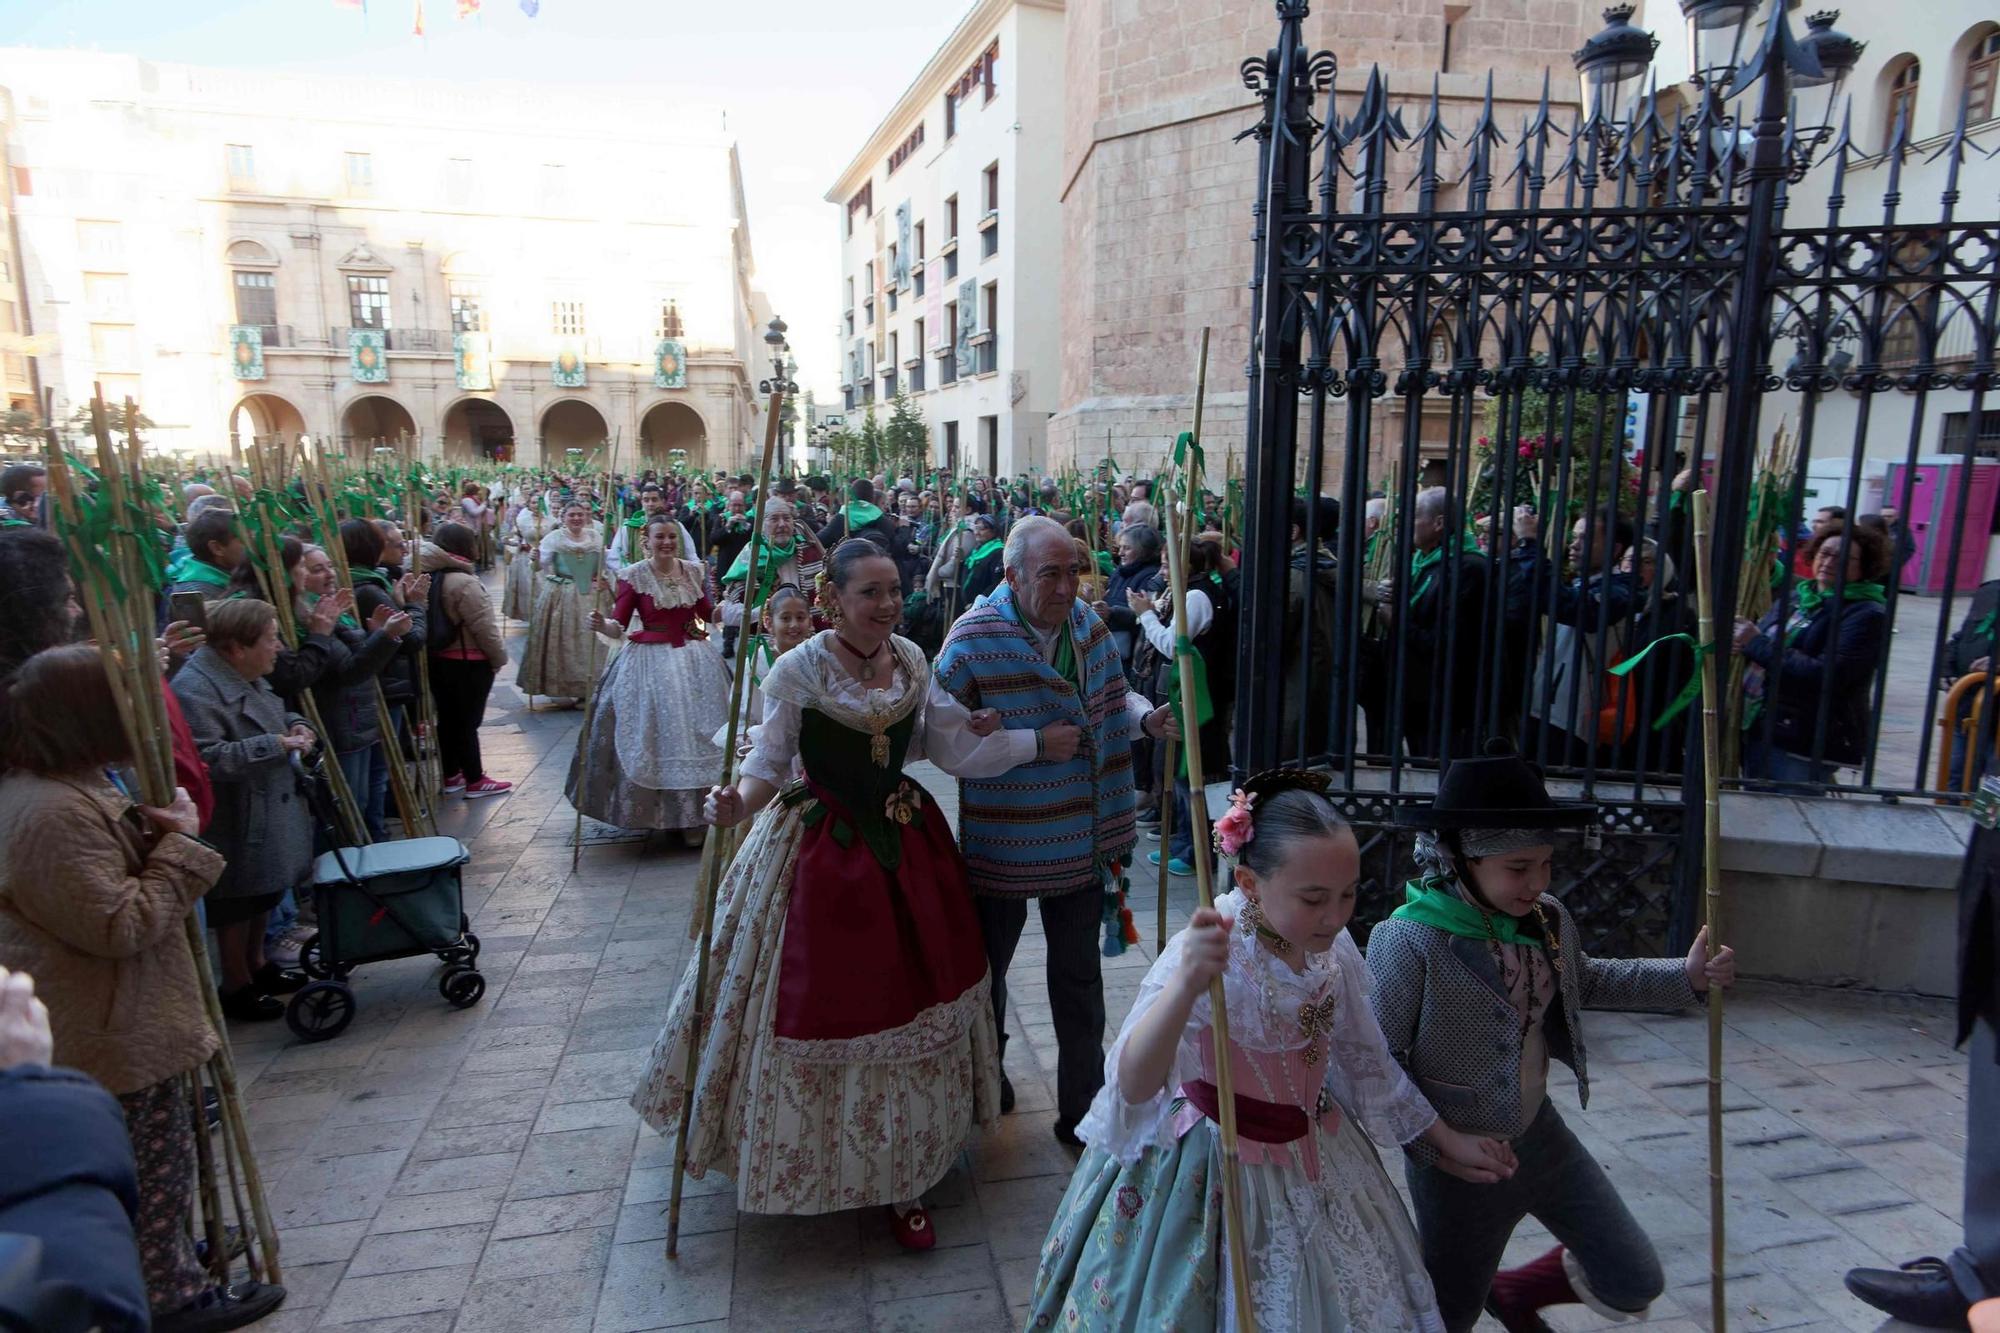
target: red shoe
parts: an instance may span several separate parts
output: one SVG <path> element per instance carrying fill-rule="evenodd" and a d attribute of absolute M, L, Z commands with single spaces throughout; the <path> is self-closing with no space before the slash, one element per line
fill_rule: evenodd
<path fill-rule="evenodd" d="M 1508 1333 L 1548 1333 L 1550 1327 L 1538 1312 L 1552 1305 L 1575 1303 L 1580 1301 L 1568 1278 L 1563 1263 L 1564 1247 L 1558 1246 L 1521 1268 L 1500 1271 L 1494 1277 L 1485 1306 L 1487 1312 L 1497 1318 Z"/>
<path fill-rule="evenodd" d="M 478 780 L 467 784 L 463 796 L 467 799 L 505 795 L 512 790 L 513 783 L 493 779 L 489 777 L 483 777 Z"/>
<path fill-rule="evenodd" d="M 467 784 L 462 774 L 454 773 L 444 779 L 441 792 L 445 795 L 461 795 L 465 790 Z"/>
<path fill-rule="evenodd" d="M 891 1206 L 891 1230 L 898 1244 L 907 1250 L 916 1251 L 929 1251 L 935 1246 L 935 1233 L 927 1211 L 919 1204 L 906 1213 L 900 1214 Z"/>

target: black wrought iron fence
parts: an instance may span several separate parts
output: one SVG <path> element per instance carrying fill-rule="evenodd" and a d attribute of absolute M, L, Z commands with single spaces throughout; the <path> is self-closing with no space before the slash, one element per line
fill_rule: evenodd
<path fill-rule="evenodd" d="M 1291 759 L 1331 765 L 1384 873 L 1400 850 L 1386 824 L 1396 805 L 1423 794 L 1438 766 L 1501 735 L 1606 807 L 1606 838 L 1568 890 L 1593 935 L 1663 943 L 1671 906 L 1665 879 L 1684 828 L 1682 773 L 1701 760 L 1685 699 L 1694 653 L 1668 636 L 1694 628 L 1692 492 L 1711 492 L 1719 669 L 1732 698 L 1723 776 L 1732 786 L 1910 799 L 1960 785 L 1965 747 L 1936 725 L 1995 702 L 1990 684 L 1948 699 L 1943 688 L 1992 652 L 2000 583 L 1980 587 L 2000 489 L 2000 463 L 1935 454 L 1949 421 L 1985 422 L 2000 324 L 2000 222 L 1961 218 L 1962 171 L 2000 145 L 2000 130 L 1957 128 L 1927 160 L 1913 157 L 1907 123 L 1871 151 L 1846 122 L 1838 94 L 1861 49 L 1819 14 L 1796 36 L 1781 0 L 1739 5 L 1735 27 L 1705 34 L 1690 92 L 1662 94 L 1648 68 L 1655 45 L 1621 5 L 1578 55 L 1582 108 L 1542 102 L 1520 125 L 1501 125 L 1492 97 L 1455 131 L 1437 97 L 1398 98 L 1378 68 L 1340 91 L 1335 57 L 1302 44 L 1303 0 L 1279 0 L 1277 44 L 1243 68 L 1266 113 L 1254 132 L 1260 157 L 1235 758 L 1243 772 Z M 1809 478 L 1845 516 L 1805 508 Z M 1923 652 L 1892 651 L 1899 628 L 1923 634 Z M 1954 777 L 1939 781 L 1939 744 L 1949 748 Z"/>

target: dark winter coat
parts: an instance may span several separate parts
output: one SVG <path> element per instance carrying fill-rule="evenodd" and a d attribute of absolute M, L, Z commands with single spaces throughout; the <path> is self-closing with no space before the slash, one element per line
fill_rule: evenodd
<path fill-rule="evenodd" d="M 1774 745 L 1787 753 L 1810 757 L 1824 689 L 1832 692 L 1822 760 L 1849 767 L 1864 762 L 1870 735 L 1870 682 L 1882 659 L 1888 628 L 1887 607 L 1877 602 L 1844 602 L 1836 630 L 1834 601 L 1830 596 L 1810 618 L 1789 648 L 1780 647 L 1786 634 L 1779 622 L 1786 609 L 1782 604 L 1766 615 L 1759 634 L 1744 645 L 1742 655 L 1766 668 L 1765 694 Z M 1825 674 L 1828 658 L 1832 663 L 1830 680 Z"/>
<path fill-rule="evenodd" d="M 6 1126 L 8 1149 L 0 1155 L 0 1235 L 32 1237 L 40 1242 L 39 1284 L 63 1284 L 84 1293 L 98 1326 L 108 1333 L 140 1333 L 149 1327 L 149 1304 L 132 1225 L 137 1206 L 136 1168 L 120 1104 L 98 1084 L 74 1070 L 22 1064 L 0 1071 L 0 1123 Z"/>

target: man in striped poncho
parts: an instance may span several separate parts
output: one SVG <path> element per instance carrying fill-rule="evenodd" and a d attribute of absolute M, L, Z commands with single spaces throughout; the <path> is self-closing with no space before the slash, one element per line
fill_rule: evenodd
<path fill-rule="evenodd" d="M 1129 861 L 1135 835 L 1131 747 L 1140 729 L 1157 738 L 1172 730 L 1171 713 L 1129 693 L 1107 626 L 1076 596 L 1083 565 L 1075 543 L 1061 524 L 1032 516 L 1015 523 L 1003 546 L 1004 585 L 954 624 L 935 663 L 937 679 L 969 708 L 996 708 L 1007 728 L 1044 729 L 1038 758 L 996 778 L 961 781 L 960 837 L 991 968 L 993 1001 L 1004 1055 L 1007 970 L 1025 924 L 1028 899 L 1036 899 L 1047 939 L 1047 985 L 1058 1045 L 1057 1139 L 1075 1147 L 1075 1129 L 1101 1085 L 1105 1020 L 1098 933 L 1109 866 Z M 1003 1072 L 1002 1111 L 1012 1108 L 1013 1091 Z"/>

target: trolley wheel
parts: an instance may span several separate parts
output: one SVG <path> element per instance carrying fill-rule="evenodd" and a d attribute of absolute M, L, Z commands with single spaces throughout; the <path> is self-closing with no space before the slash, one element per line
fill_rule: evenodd
<path fill-rule="evenodd" d="M 477 1004 L 485 993 L 486 985 L 483 975 L 473 970 L 451 969 L 440 979 L 439 988 L 442 997 L 454 1007 L 460 1009 L 467 1009 Z"/>
<path fill-rule="evenodd" d="M 352 1022 L 357 1006 L 351 989 L 337 981 L 321 980 L 312 982 L 294 994 L 287 1007 L 285 1017 L 287 1025 L 300 1040 L 308 1042 L 329 1040 L 340 1035 Z"/>
<path fill-rule="evenodd" d="M 322 955 L 321 938 L 318 933 L 313 933 L 299 948 L 299 967 L 309 977 L 315 980 L 329 980 L 333 975 L 333 971 L 326 963 Z"/>
<path fill-rule="evenodd" d="M 479 937 L 468 931 L 464 933 L 464 942 L 469 954 L 470 960 L 476 961 L 479 956 L 481 948 Z"/>

